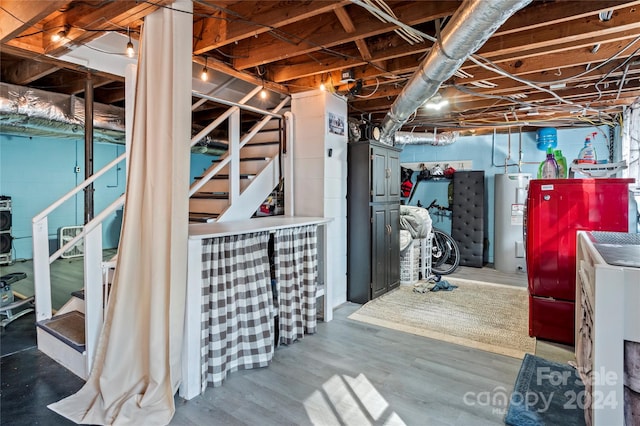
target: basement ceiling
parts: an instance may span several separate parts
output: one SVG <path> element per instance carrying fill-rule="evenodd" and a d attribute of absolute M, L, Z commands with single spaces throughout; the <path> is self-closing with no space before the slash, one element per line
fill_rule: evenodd
<path fill-rule="evenodd" d="M 348 99 L 350 117 L 380 123 L 390 106 L 431 48 L 434 42 L 463 1 L 440 1 L 346 0 L 340 1 L 271 1 L 193 0 L 193 69 L 204 67 L 234 77 L 237 81 L 264 85 L 274 92 L 289 94 L 318 88 L 321 84 Z M 575 126 L 617 122 L 624 106 L 632 104 L 640 94 L 640 1 L 549 1 L 534 1 L 508 19 L 455 75 L 443 83 L 437 96 L 449 102 L 438 109 L 420 108 L 404 126 L 403 130 L 502 130 L 508 127 Z M 83 97 L 87 67 L 59 60 L 107 34 L 119 34 L 123 40 L 121 49 L 107 53 L 122 57 L 128 37 L 137 43 L 146 15 L 162 7 L 171 7 L 171 1 L 113 0 L 30 0 L 3 0 L 0 9 L 1 75 L 3 82 Z M 120 106 L 124 105 L 124 79 L 114 74 L 92 71 L 95 102 Z M 51 37 L 64 29 L 65 37 L 56 43 Z M 213 115 L 200 111 L 193 117 Z M 384 13 L 372 14 L 375 7 Z"/>

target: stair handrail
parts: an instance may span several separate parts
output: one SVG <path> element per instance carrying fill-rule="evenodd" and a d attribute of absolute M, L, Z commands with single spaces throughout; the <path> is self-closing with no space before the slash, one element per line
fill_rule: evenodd
<path fill-rule="evenodd" d="M 246 96 L 238 103 L 227 101 L 222 101 L 217 98 L 199 93 L 194 91 L 192 95 L 209 100 L 222 103 L 226 105 L 231 105 L 231 107 L 199 133 L 192 139 L 192 146 L 203 138 L 215 128 L 228 118 L 231 114 L 239 109 L 244 109 L 265 115 L 265 117 L 252 128 L 250 132 L 245 135 L 240 142 L 240 149 L 252 138 L 273 118 L 283 118 L 283 115 L 278 113 L 290 100 L 289 95 L 285 98 L 271 111 L 255 108 L 244 104 L 256 93 L 260 91 L 260 86 Z M 190 197 L 200 189 L 225 166 L 229 163 L 230 157 L 226 155 L 220 158 L 220 162 L 190 186 L 189 193 Z"/>
<path fill-rule="evenodd" d="M 127 157 L 127 153 L 125 152 L 106 165 L 101 169 L 85 180 L 66 194 L 32 218 L 32 224 L 38 222 L 48 215 L 62 204 L 92 183 L 108 171 Z"/>
<path fill-rule="evenodd" d="M 262 90 L 263 86 L 257 86 L 245 96 L 236 104 L 223 113 L 215 120 L 208 125 L 192 138 L 190 146 L 192 147 L 203 139 L 213 130 L 221 124 L 241 105 L 243 105 L 259 92 Z M 203 101 L 210 100 L 217 102 L 221 100 L 213 96 L 201 94 L 200 92 L 192 91 L 193 96 L 200 97 Z"/>
<path fill-rule="evenodd" d="M 255 124 L 249 132 L 241 139 L 240 144 L 240 149 L 257 134 L 270 120 L 274 118 L 273 116 L 265 116 L 259 122 Z M 287 105 L 291 98 L 290 96 L 286 96 L 271 112 L 273 113 L 277 113 L 283 108 Z M 278 118 L 285 118 L 281 114 Z"/>
<path fill-rule="evenodd" d="M 91 231 L 117 209 L 124 204 L 125 195 L 123 194 L 104 209 L 89 222 L 83 226 L 82 231 L 72 238 L 49 257 L 49 263 L 51 263 L 61 256 L 64 252 L 74 246 L 81 239 Z"/>

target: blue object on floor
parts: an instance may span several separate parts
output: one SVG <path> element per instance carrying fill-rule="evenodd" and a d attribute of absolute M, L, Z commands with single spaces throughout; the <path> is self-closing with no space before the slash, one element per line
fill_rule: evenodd
<path fill-rule="evenodd" d="M 553 362 L 530 354 L 525 354 L 510 400 L 505 420 L 506 425 L 517 426 L 541 426 L 548 425 L 581 426 L 585 425 L 584 411 L 583 407 L 585 388 L 577 370 L 570 365 Z"/>
<path fill-rule="evenodd" d="M 450 284 L 447 280 L 441 280 L 437 282 L 431 290 L 432 291 L 440 291 L 438 290 L 450 291 L 458 287 L 458 286 Z"/>

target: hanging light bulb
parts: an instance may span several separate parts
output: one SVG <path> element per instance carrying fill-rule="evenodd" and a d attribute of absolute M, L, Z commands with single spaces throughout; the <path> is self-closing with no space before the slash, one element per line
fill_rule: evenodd
<path fill-rule="evenodd" d="M 320 85 L 320 89 L 321 91 L 325 91 L 326 89 L 326 87 L 323 80 Z"/>
<path fill-rule="evenodd" d="M 261 100 L 262 99 L 266 99 L 268 94 L 267 95 L 267 91 L 264 89 L 262 89 L 260 93 Z"/>
<path fill-rule="evenodd" d="M 126 46 L 126 53 L 129 58 L 133 58 L 135 54 L 134 46 L 133 45 L 130 35 L 129 28 L 127 28 L 128 36 L 128 42 Z"/>
<path fill-rule="evenodd" d="M 67 35 L 68 27 L 65 25 L 62 30 L 59 31 L 51 36 L 51 40 L 54 42 L 59 42 L 63 40 Z"/>
<path fill-rule="evenodd" d="M 133 44 L 130 40 L 127 44 L 126 51 L 126 53 L 129 58 L 133 58 L 135 54 L 135 52 Z"/>
<path fill-rule="evenodd" d="M 202 81 L 207 81 L 208 79 L 208 72 L 207 65 L 208 57 L 205 57 L 205 65 L 201 73 L 201 77 L 200 75 Z"/>

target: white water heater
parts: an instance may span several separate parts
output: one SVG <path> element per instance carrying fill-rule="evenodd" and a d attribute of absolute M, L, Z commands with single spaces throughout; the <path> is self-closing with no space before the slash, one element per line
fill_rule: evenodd
<path fill-rule="evenodd" d="M 523 231 L 526 199 L 531 175 L 522 173 L 495 174 L 494 237 L 494 261 L 495 269 L 501 272 L 509 273 L 526 271 L 524 236 Z"/>

